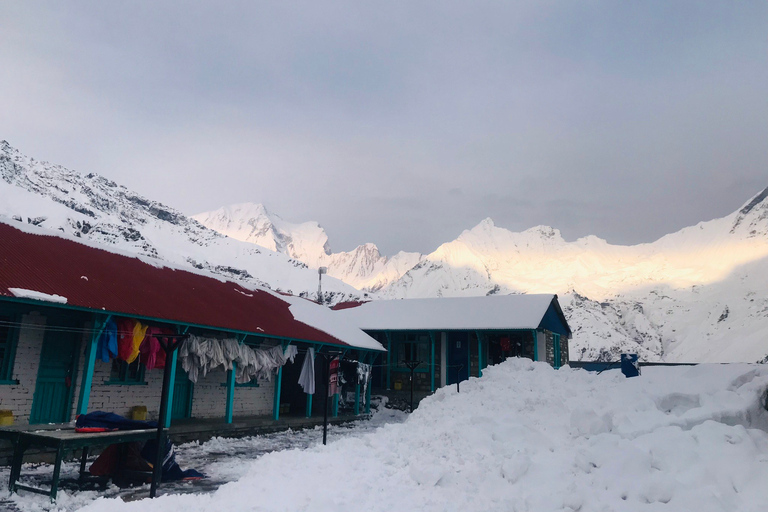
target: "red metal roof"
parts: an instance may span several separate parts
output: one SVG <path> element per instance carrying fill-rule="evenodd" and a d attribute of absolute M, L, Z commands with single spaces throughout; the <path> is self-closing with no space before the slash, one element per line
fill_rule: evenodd
<path fill-rule="evenodd" d="M 370 301 L 345 301 L 343 302 L 339 302 L 330 308 L 335 311 L 353 308 L 355 308 Z"/>
<path fill-rule="evenodd" d="M 53 235 L 30 234 L 0 221 L 0 296 L 15 297 L 8 288 L 17 288 L 66 297 L 66 306 L 40 301 L 45 305 L 53 307 L 73 306 L 123 315 L 158 319 L 173 323 L 198 325 L 213 328 L 340 345 L 350 345 L 342 340 L 294 319 L 287 303 L 268 291 L 247 289 L 235 283 L 164 266 L 159 260 L 157 267 L 134 257 L 117 254 Z"/>

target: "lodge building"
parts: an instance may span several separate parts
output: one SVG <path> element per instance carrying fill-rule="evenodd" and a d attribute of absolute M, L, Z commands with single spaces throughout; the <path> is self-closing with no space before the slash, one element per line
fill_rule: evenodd
<path fill-rule="evenodd" d="M 100 409 L 129 417 L 136 408 L 146 408 L 150 420 L 158 417 L 164 365 L 170 365 L 174 376 L 169 394 L 170 412 L 164 424 L 185 420 L 217 418 L 230 425 L 236 417 L 271 416 L 275 422 L 284 417 L 321 417 L 323 404 L 299 384 L 309 352 L 343 357 L 344 392 L 333 397 L 332 416 L 338 416 L 340 404 L 351 414 L 369 412 L 371 388 L 384 393 L 407 389 L 412 367 L 416 386 L 422 395 L 482 373 L 483 369 L 508 357 L 526 357 L 558 367 L 568 363 L 568 340 L 572 334 L 555 295 L 524 295 L 380 301 L 338 304 L 333 311 L 304 299 L 281 294 L 115 250 L 11 220 L 0 220 L 0 415 L 11 413 L 14 425 L 69 423 L 79 414 Z M 190 352 L 175 353 L 170 361 L 154 360 L 150 340 L 164 332 L 191 335 Z M 327 392 L 320 356 L 310 363 L 317 394 Z M 362 367 L 372 369 L 372 384 L 355 379 Z"/>

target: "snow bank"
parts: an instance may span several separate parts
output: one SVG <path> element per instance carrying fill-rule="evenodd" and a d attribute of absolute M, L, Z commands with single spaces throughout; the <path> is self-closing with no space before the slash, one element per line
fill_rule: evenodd
<path fill-rule="evenodd" d="M 768 368 L 755 365 L 703 365 L 695 367 L 647 368 L 639 378 L 626 379 L 616 370 L 597 375 L 565 367 L 557 372 L 545 364 L 517 359 L 485 370 L 483 378 L 463 383 L 459 395 L 453 387 L 445 388 L 428 398 L 405 423 L 385 426 L 371 434 L 301 451 L 293 450 L 266 455 L 254 462 L 246 476 L 210 495 L 164 496 L 156 500 L 125 503 L 118 500 L 99 500 L 82 510 L 91 511 L 313 511 L 349 510 L 506 511 L 629 511 L 664 510 L 705 512 L 764 510 L 768 499 L 768 433 L 768 415 L 762 406 L 768 382 Z"/>

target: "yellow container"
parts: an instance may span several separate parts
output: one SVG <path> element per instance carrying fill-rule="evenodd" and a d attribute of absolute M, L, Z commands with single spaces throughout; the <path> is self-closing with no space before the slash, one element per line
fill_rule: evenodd
<path fill-rule="evenodd" d="M 12 410 L 0 410 L 0 426 L 7 426 L 12 425 L 14 420 Z"/>
<path fill-rule="evenodd" d="M 131 419 L 133 420 L 146 421 L 147 415 L 147 406 L 134 406 L 131 410 Z"/>
<path fill-rule="evenodd" d="M 394 388 L 397 392 L 398 391 L 402 390 L 402 383 L 398 381 L 395 381 L 394 384 Z"/>

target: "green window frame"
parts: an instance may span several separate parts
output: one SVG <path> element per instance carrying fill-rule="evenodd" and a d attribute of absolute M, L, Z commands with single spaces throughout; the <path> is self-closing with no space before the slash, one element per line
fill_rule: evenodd
<path fill-rule="evenodd" d="M 17 315 L 0 315 L 0 385 L 13 385 L 18 384 L 18 381 L 13 379 L 13 372 L 16 352 L 19 336 L 19 325 L 20 317 Z"/>
<path fill-rule="evenodd" d="M 130 364 L 123 360 L 115 359 L 111 361 L 112 365 L 109 380 L 104 384 L 113 385 L 146 385 L 145 374 L 145 366 L 139 362 L 139 357 Z"/>
<path fill-rule="evenodd" d="M 401 370 L 410 372 L 404 361 L 413 360 L 420 360 L 423 364 L 416 368 L 415 372 L 425 372 L 429 371 L 430 354 L 430 339 L 428 334 L 405 333 L 401 339 L 394 344 L 395 352 L 395 370 Z"/>

